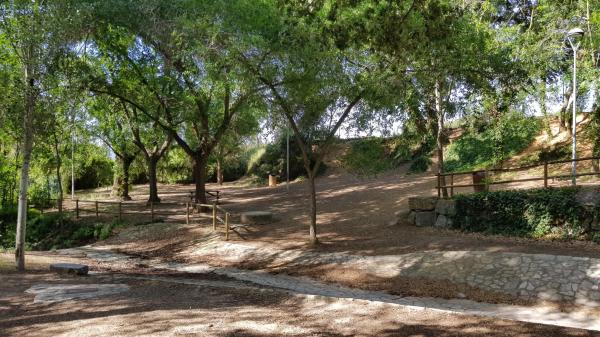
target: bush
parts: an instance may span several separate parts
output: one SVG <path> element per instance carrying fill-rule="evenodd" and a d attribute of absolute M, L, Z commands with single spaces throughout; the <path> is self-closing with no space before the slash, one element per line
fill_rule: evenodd
<path fill-rule="evenodd" d="M 446 172 L 467 171 L 498 166 L 504 161 L 523 150 L 532 143 L 535 137 L 539 132 L 541 128 L 541 124 L 539 120 L 521 115 L 517 113 L 509 113 L 501 117 L 494 122 L 484 128 L 483 131 L 471 130 L 467 132 L 447 147 L 445 157 L 446 157 L 445 168 Z"/>
<path fill-rule="evenodd" d="M 585 214 L 585 210 L 578 203 L 575 198 L 578 188 L 551 188 L 528 190 L 503 191 L 485 192 L 468 195 L 460 195 L 455 197 L 457 204 L 457 213 L 453 218 L 453 226 L 464 231 L 538 238 L 551 234 L 559 234 L 565 237 L 576 237 L 582 232 L 582 218 Z"/>
<path fill-rule="evenodd" d="M 57 213 L 41 214 L 37 211 L 31 209 L 28 213 L 26 244 L 30 248 L 38 250 L 58 249 L 71 247 L 77 245 L 87 244 L 96 240 L 103 240 L 109 237 L 114 229 L 120 225 L 119 221 L 105 224 L 103 223 L 92 225 L 73 221 L 68 218 Z M 4 208 L 0 210 L 0 248 L 10 248 L 15 246 L 15 239 L 17 212 L 17 208 Z"/>
<path fill-rule="evenodd" d="M 408 170 L 409 173 L 421 173 L 426 172 L 429 167 L 431 166 L 432 162 L 431 158 L 427 156 L 420 156 L 413 160 Z"/>

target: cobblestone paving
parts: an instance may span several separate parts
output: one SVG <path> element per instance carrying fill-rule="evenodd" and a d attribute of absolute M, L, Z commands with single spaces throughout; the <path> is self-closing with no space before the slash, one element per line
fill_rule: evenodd
<path fill-rule="evenodd" d="M 122 254 L 114 253 L 109 250 L 89 247 L 65 250 L 65 254 L 73 253 L 77 254 L 84 253 L 90 258 L 99 261 L 111 263 L 127 262 L 136 263 L 144 263 L 156 268 L 162 268 L 184 272 L 194 272 L 199 273 L 212 272 L 239 280 L 273 288 L 277 288 L 299 296 L 320 296 L 345 300 L 355 300 L 396 305 L 411 309 L 422 310 L 428 310 L 475 315 L 520 321 L 586 329 L 600 331 L 600 318 L 580 311 L 576 312 L 562 312 L 558 310 L 546 307 L 534 307 L 481 303 L 468 300 L 450 300 L 430 298 L 401 297 L 375 291 L 366 291 L 327 284 L 305 278 L 282 275 L 274 275 L 259 271 L 242 270 L 234 268 L 222 268 L 214 267 L 204 264 L 184 264 L 172 262 L 167 263 L 151 260 L 142 260 Z M 227 283 L 227 286 L 241 287 L 243 286 Z M 202 280 L 202 285 L 211 285 Z"/>
<path fill-rule="evenodd" d="M 583 305 L 595 307 L 600 306 L 600 259 L 581 257 L 559 256 L 539 254 L 507 253 L 468 251 L 421 252 L 398 255 L 376 256 L 359 256 L 336 253 L 318 253 L 295 250 L 278 251 L 270 247 L 265 248 L 242 244 L 218 242 L 204 246 L 194 252 L 199 255 L 206 253 L 224 257 L 223 259 L 235 262 L 263 260 L 291 265 L 337 264 L 382 277 L 407 276 L 447 280 L 458 283 L 465 283 L 478 288 L 511 294 L 526 299 L 536 299 L 570 301 Z"/>

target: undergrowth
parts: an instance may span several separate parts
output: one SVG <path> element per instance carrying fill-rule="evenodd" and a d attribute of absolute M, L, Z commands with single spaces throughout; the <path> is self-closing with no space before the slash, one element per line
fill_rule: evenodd
<path fill-rule="evenodd" d="M 79 221 L 75 221 L 67 217 L 67 214 L 51 213 L 43 214 L 31 209 L 28 213 L 28 219 L 26 229 L 26 249 L 33 250 L 40 250 L 59 249 L 82 245 L 99 240 L 105 240 L 111 235 L 114 229 L 121 225 L 121 222 L 116 221 L 108 223 L 98 223 L 92 224 Z M 4 249 L 9 249 L 15 246 L 16 218 L 16 208 L 5 208 L 0 210 L 0 247 Z"/>
<path fill-rule="evenodd" d="M 540 189 L 484 192 L 467 195 L 455 196 L 457 212 L 453 219 L 453 226 L 464 231 L 536 238 L 548 237 L 566 239 L 579 237 L 584 232 L 583 221 L 587 215 L 585 210 L 577 201 L 575 197 L 579 188 L 546 188 Z"/>
<path fill-rule="evenodd" d="M 534 140 L 536 135 L 540 132 L 541 124 L 539 120 L 531 117 L 526 117 L 517 113 L 512 113 L 503 116 L 488 125 L 478 128 L 469 129 L 463 135 L 448 146 L 445 152 L 445 170 L 448 172 L 467 171 L 476 170 L 498 166 L 504 161 L 517 154 L 529 146 Z"/>

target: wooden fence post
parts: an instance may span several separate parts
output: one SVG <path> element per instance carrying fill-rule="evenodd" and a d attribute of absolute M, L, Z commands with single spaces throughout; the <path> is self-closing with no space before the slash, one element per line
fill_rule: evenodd
<path fill-rule="evenodd" d="M 439 173 L 437 175 L 437 195 L 439 199 L 441 196 L 441 177 Z"/>
<path fill-rule="evenodd" d="M 119 201 L 118 206 L 118 218 L 120 222 L 122 219 L 122 203 L 123 202 Z"/>
<path fill-rule="evenodd" d="M 75 200 L 76 206 L 76 219 L 80 218 L 79 217 L 79 200 L 77 199 Z"/>
<path fill-rule="evenodd" d="M 150 202 L 151 214 L 151 221 L 154 221 L 154 203 L 152 202 Z"/>
<path fill-rule="evenodd" d="M 226 235 L 226 241 L 229 240 L 229 214 L 227 211 L 225 214 L 225 219 Z"/>
<path fill-rule="evenodd" d="M 547 188 L 548 186 L 548 161 L 544 162 L 544 187 Z"/>
<path fill-rule="evenodd" d="M 63 201 L 62 199 L 58 199 L 57 202 L 57 206 L 59 214 L 62 214 L 63 208 Z"/>
<path fill-rule="evenodd" d="M 451 174 L 450 177 L 450 186 L 451 184 L 450 192 L 450 196 L 453 197 L 454 193 L 454 186 L 453 188 L 454 180 L 454 174 Z"/>
<path fill-rule="evenodd" d="M 96 218 L 100 217 L 99 216 L 99 212 L 98 201 L 95 201 L 95 210 Z"/>
<path fill-rule="evenodd" d="M 216 230 L 217 212 L 217 208 L 216 203 L 213 203 L 212 212 L 213 210 L 212 214 L 213 230 Z"/>
<path fill-rule="evenodd" d="M 489 190 L 489 183 L 490 181 L 489 172 L 486 168 L 485 173 L 484 184 L 485 192 L 488 192 Z"/>
<path fill-rule="evenodd" d="M 186 202 L 186 224 L 189 225 L 190 221 L 190 203 L 188 202 Z"/>

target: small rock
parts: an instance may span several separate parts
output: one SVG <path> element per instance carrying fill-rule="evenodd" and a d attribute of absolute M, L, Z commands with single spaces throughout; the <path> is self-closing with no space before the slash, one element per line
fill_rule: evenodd
<path fill-rule="evenodd" d="M 394 219 L 387 222 L 388 227 L 389 226 L 395 226 L 399 224 L 399 219 Z"/>
<path fill-rule="evenodd" d="M 457 293 L 457 298 L 466 298 L 466 294 L 465 294 L 461 292 Z"/>

